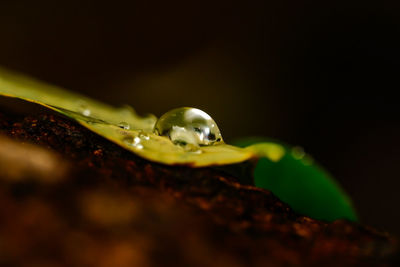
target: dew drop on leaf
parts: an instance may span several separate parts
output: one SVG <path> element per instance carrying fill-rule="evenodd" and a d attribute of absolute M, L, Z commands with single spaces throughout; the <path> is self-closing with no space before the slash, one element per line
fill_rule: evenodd
<path fill-rule="evenodd" d="M 150 140 L 150 136 L 144 133 L 140 133 L 139 135 L 140 139 L 145 140 Z"/>
<path fill-rule="evenodd" d="M 91 111 L 88 109 L 86 109 L 82 111 L 82 114 L 87 117 L 91 115 Z"/>
<path fill-rule="evenodd" d="M 134 147 L 138 149 L 143 149 L 143 144 L 142 146 L 140 137 L 136 136 L 135 137 L 133 136 L 127 136 L 123 138 L 123 142 L 130 146 Z"/>
<path fill-rule="evenodd" d="M 128 130 L 130 129 L 130 125 L 126 122 L 121 122 L 118 124 L 118 128 L 119 127 L 123 129 Z"/>
<path fill-rule="evenodd" d="M 91 110 L 89 108 L 87 103 L 85 102 L 87 101 L 82 100 L 78 100 L 77 102 L 77 106 L 79 110 L 80 113 L 86 117 L 89 117 L 91 114 Z"/>
<path fill-rule="evenodd" d="M 175 145 L 188 146 L 193 151 L 195 147 L 202 146 L 206 146 L 218 144 L 223 142 L 222 136 L 218 127 L 214 120 L 206 113 L 196 108 L 183 107 L 171 110 L 160 117 L 156 123 L 154 129 L 155 134 L 168 137 Z"/>

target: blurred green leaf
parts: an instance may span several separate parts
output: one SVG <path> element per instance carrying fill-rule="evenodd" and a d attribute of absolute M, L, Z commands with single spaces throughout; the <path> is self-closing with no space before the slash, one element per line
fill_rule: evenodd
<path fill-rule="evenodd" d="M 287 146 L 273 142 L 265 138 L 249 138 L 235 142 L 236 145 L 243 147 L 248 147 L 254 150 L 259 150 L 259 155 L 262 156 L 259 160 L 254 171 L 254 176 L 255 186 L 270 190 L 282 200 L 287 203 L 297 212 L 314 218 L 328 221 L 332 221 L 336 219 L 347 219 L 351 221 L 358 221 L 357 216 L 350 199 L 334 179 L 308 155 L 299 147 L 291 148 Z M 272 150 L 278 152 L 277 146 L 281 148 L 281 156 L 278 160 L 276 157 L 268 157 Z"/>

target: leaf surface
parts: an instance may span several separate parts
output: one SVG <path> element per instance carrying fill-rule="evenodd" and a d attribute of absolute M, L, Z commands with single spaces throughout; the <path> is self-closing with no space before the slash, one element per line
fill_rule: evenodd
<path fill-rule="evenodd" d="M 255 154 L 248 150 L 224 144 L 201 147 L 194 152 L 186 151 L 183 147 L 175 145 L 166 137 L 160 136 L 153 134 L 153 128 L 157 118 L 152 115 L 145 117 L 139 116 L 132 108 L 128 107 L 116 108 L 98 101 L 89 98 L 36 80 L 4 69 L 0 67 L 0 95 L 16 98 L 36 103 L 49 108 L 75 120 L 85 127 L 94 132 L 132 152 L 146 159 L 163 164 L 174 165 L 189 165 L 193 167 L 201 167 L 215 165 L 222 165 L 239 163 L 255 157 Z M 125 129 L 119 125 L 129 125 L 129 129 Z"/>

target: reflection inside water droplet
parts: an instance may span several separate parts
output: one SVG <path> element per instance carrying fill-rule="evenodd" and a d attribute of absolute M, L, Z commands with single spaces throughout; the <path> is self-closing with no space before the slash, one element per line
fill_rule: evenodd
<path fill-rule="evenodd" d="M 213 145 L 223 142 L 220 131 L 214 120 L 206 113 L 196 108 L 191 108 L 185 107 L 172 110 L 164 114 L 156 123 L 154 128 L 154 132 L 159 135 L 168 137 L 174 144 L 188 147 L 192 151 L 195 147 Z"/>
<path fill-rule="evenodd" d="M 126 122 L 121 122 L 118 124 L 118 128 L 119 127 L 123 129 L 128 130 L 130 129 L 130 125 Z"/>

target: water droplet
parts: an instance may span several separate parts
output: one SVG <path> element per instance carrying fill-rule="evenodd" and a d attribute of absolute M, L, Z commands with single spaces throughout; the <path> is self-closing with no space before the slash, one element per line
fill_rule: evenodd
<path fill-rule="evenodd" d="M 91 110 L 89 108 L 87 103 L 85 102 L 87 101 L 82 100 L 78 100 L 77 107 L 78 105 L 79 112 L 83 115 L 87 117 L 91 115 Z"/>
<path fill-rule="evenodd" d="M 85 109 L 82 113 L 83 115 L 87 117 L 91 115 L 91 111 L 89 109 Z"/>
<path fill-rule="evenodd" d="M 123 129 L 128 130 L 130 129 L 130 125 L 126 122 L 121 122 L 118 124 L 118 128 L 119 127 Z"/>
<path fill-rule="evenodd" d="M 143 149 L 143 145 L 141 144 L 141 140 L 137 135 L 136 137 L 129 135 L 131 136 L 127 136 L 123 138 L 123 142 L 130 146 L 134 147 L 138 149 Z"/>
<path fill-rule="evenodd" d="M 143 145 L 139 143 L 140 144 L 136 144 L 135 147 L 139 149 L 143 149 Z"/>
<path fill-rule="evenodd" d="M 123 142 L 129 145 L 131 145 L 133 142 L 133 136 L 129 135 L 130 136 L 126 136 L 123 138 Z"/>
<path fill-rule="evenodd" d="M 179 108 L 169 111 L 159 118 L 154 127 L 154 132 L 159 135 L 169 137 L 172 142 L 177 145 L 186 146 L 190 144 L 190 146 L 205 146 L 217 144 L 223 142 L 220 131 L 214 120 L 206 113 L 198 109 L 194 108 L 185 107 L 183 108 Z"/>
<path fill-rule="evenodd" d="M 150 139 L 149 135 L 148 135 L 144 133 L 140 133 L 139 136 L 142 140 L 149 140 Z"/>

